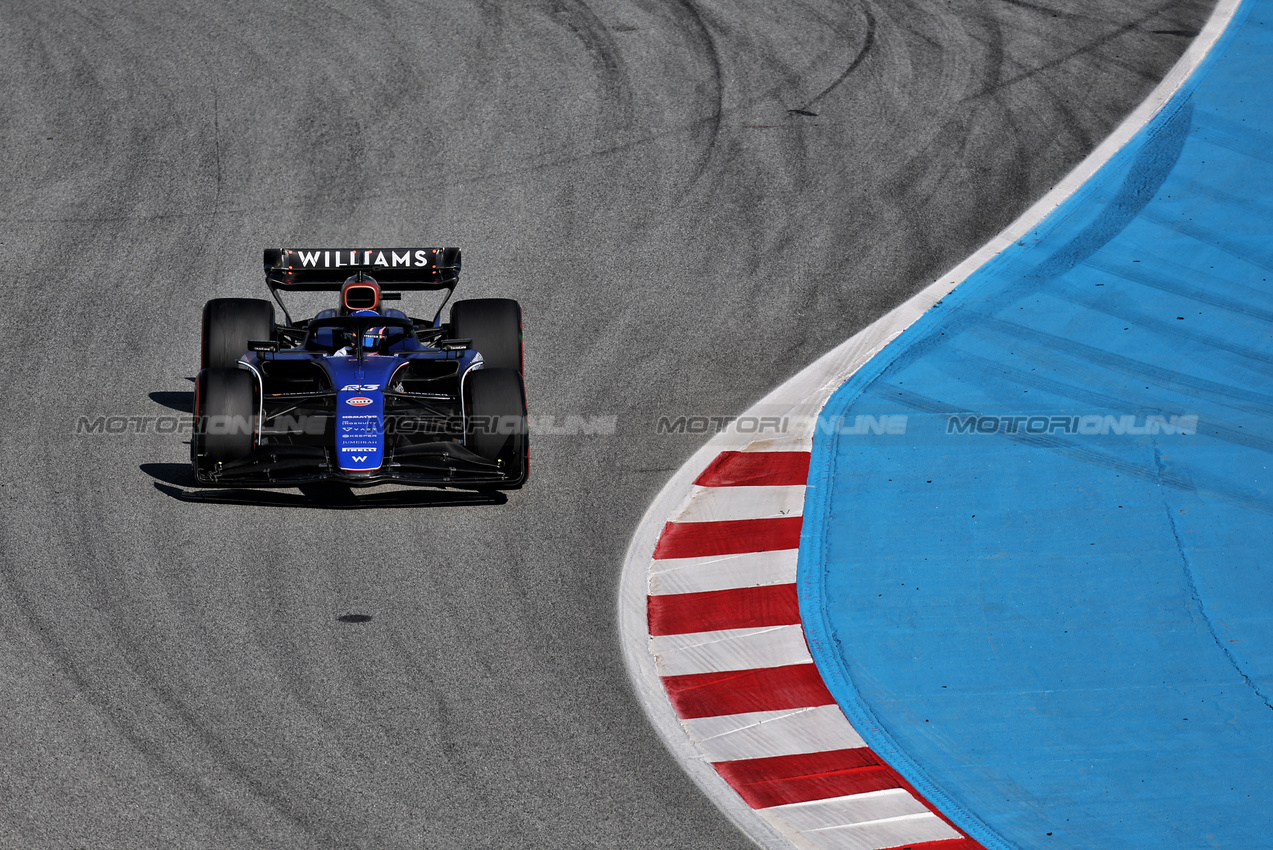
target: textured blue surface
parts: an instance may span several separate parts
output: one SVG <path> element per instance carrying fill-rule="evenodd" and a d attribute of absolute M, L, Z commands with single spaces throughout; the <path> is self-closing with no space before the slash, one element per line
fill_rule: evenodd
<path fill-rule="evenodd" d="M 1021 243 L 1000 255 L 911 328 L 832 397 L 815 443 L 799 567 L 802 612 L 814 657 L 835 695 L 870 744 L 987 846 L 1070 848 L 1273 847 L 1273 379 L 1273 2 L 1249 0 L 1220 45 L 1169 108 L 1075 197 Z M 906 414 L 905 435 L 828 433 L 839 416 Z"/>

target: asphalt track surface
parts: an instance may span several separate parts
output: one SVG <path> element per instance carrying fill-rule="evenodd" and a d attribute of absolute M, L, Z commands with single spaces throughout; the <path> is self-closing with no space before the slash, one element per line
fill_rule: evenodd
<path fill-rule="evenodd" d="M 657 434 L 659 416 L 733 414 L 976 249 L 1057 180 L 1154 86 L 1210 11 L 1207 2 L 703 3 L 318 4 L 5 3 L 0 13 L 1 264 L 7 279 L 0 319 L 0 847 L 748 847 L 659 744 L 629 689 L 615 627 L 615 587 L 624 550 L 645 505 L 703 438 Z M 208 297 L 260 295 L 262 246 L 375 244 L 464 246 L 463 296 L 514 295 L 525 306 L 530 403 L 538 415 L 616 416 L 615 434 L 537 437 L 530 486 L 498 506 L 406 495 L 372 508 L 343 493 L 224 494 L 219 501 L 191 501 L 183 436 L 149 433 L 76 435 L 79 417 L 182 415 L 198 364 L 198 310 Z"/>

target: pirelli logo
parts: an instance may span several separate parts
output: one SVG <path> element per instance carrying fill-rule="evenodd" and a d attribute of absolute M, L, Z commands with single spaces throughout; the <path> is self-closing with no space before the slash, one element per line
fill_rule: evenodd
<path fill-rule="evenodd" d="M 289 249 L 284 252 L 288 268 L 313 269 L 335 269 L 351 267 L 367 267 L 378 266 L 386 268 L 429 268 L 435 265 L 439 251 L 435 249 L 361 249 L 343 250 L 321 249 Z"/>

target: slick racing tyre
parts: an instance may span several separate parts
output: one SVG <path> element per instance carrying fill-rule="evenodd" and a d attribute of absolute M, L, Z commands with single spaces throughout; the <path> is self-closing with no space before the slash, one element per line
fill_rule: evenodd
<path fill-rule="evenodd" d="M 273 340 L 275 335 L 274 306 L 271 302 L 261 299 L 226 298 L 209 300 L 205 305 L 202 316 L 202 335 L 201 368 L 208 369 L 233 368 L 240 357 L 248 351 L 248 343 L 253 340 Z"/>
<path fill-rule="evenodd" d="M 526 408 L 522 379 L 517 371 L 509 368 L 491 369 L 484 368 L 470 373 L 465 377 L 465 405 L 467 416 L 466 444 L 469 449 L 486 459 L 500 462 L 509 480 L 495 486 L 500 489 L 517 489 L 525 483 L 528 471 L 528 434 Z"/>
<path fill-rule="evenodd" d="M 517 301 L 510 299 L 490 298 L 463 300 L 455 303 L 450 310 L 450 332 L 453 339 L 471 339 L 473 348 L 483 356 L 484 369 L 512 369 L 523 373 L 523 352 L 521 310 Z"/>
<path fill-rule="evenodd" d="M 213 368 L 201 370 L 196 380 L 194 415 L 194 429 L 191 442 L 192 461 L 196 477 L 203 480 L 221 464 L 232 462 L 248 455 L 255 448 L 258 410 L 256 398 L 256 382 L 252 374 L 240 369 Z"/>

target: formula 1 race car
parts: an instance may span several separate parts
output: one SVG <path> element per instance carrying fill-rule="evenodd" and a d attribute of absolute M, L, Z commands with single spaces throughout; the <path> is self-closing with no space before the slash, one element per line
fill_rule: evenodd
<path fill-rule="evenodd" d="M 441 312 L 458 282 L 462 254 L 458 248 L 424 249 L 265 249 L 266 283 L 286 322 L 276 323 L 274 304 L 264 299 L 225 298 L 208 301 L 203 310 L 201 369 L 196 382 L 191 456 L 196 480 L 202 485 L 291 486 L 329 480 L 357 487 L 387 483 L 479 489 L 518 489 L 525 483 L 529 465 L 520 306 L 512 299 L 479 299 L 454 302 L 444 324 Z M 340 304 L 305 320 L 293 321 L 279 293 L 338 291 Z M 383 303 L 401 299 L 402 291 L 445 290 L 445 296 L 432 319 L 413 318 Z"/>

